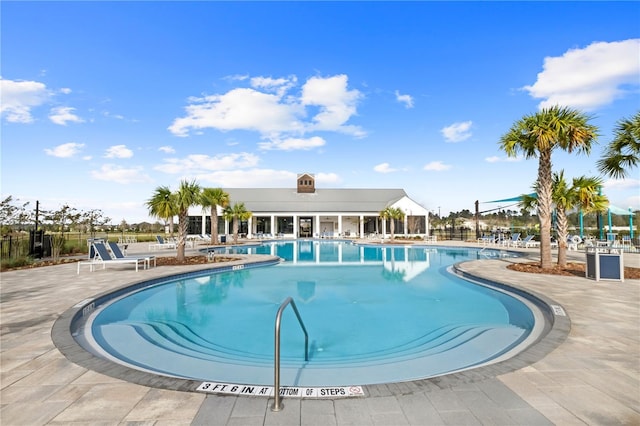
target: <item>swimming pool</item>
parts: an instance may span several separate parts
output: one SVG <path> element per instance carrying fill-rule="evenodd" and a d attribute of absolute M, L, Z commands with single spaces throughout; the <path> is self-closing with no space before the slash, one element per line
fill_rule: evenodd
<path fill-rule="evenodd" d="M 364 246 L 334 241 L 300 240 L 230 249 L 236 252 L 274 254 L 285 259 L 280 265 L 215 273 L 201 272 L 177 279 L 156 282 L 97 307 L 87 320 L 82 339 L 92 353 L 129 367 L 166 376 L 208 381 L 265 385 L 273 383 L 273 331 L 276 312 L 285 298 L 293 296 L 309 334 L 309 362 L 304 361 L 304 336 L 291 309 L 285 310 L 282 320 L 281 355 L 281 381 L 286 386 L 345 386 L 407 381 L 437 376 L 503 360 L 535 334 L 535 309 L 523 299 L 461 279 L 446 271 L 453 263 L 483 257 L 510 254 L 476 249 L 406 246 Z"/>

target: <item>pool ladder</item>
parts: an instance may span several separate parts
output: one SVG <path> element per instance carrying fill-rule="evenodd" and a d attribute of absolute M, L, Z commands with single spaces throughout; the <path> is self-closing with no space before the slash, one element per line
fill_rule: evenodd
<path fill-rule="evenodd" d="M 280 411 L 283 407 L 280 396 L 280 330 L 282 313 L 287 306 L 290 304 L 294 311 L 305 336 L 305 361 L 308 361 L 308 334 L 300 315 L 295 303 L 292 297 L 287 297 L 280 306 L 276 316 L 275 325 L 274 375 L 274 402 L 271 408 L 274 411 Z"/>

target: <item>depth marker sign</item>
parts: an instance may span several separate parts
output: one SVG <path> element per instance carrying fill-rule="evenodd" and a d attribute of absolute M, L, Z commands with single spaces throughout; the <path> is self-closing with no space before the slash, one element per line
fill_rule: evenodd
<path fill-rule="evenodd" d="M 305 398 L 327 398 L 350 397 L 356 397 L 365 396 L 364 391 L 361 386 L 349 386 L 347 387 L 280 387 L 280 396 L 284 397 Z M 219 394 L 261 396 L 274 397 L 274 388 L 270 386 L 254 385 L 244 385 L 223 383 L 211 382 L 202 382 L 197 391 Z"/>

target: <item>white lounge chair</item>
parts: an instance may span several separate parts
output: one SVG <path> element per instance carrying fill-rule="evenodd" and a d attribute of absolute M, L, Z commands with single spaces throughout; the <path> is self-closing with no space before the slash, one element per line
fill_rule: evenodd
<path fill-rule="evenodd" d="M 92 273 L 96 265 L 102 265 L 102 269 L 105 269 L 107 264 L 134 264 L 137 273 L 139 265 L 142 262 L 144 268 L 145 263 L 145 258 L 132 258 L 118 259 L 111 256 L 104 243 L 94 242 L 93 245 L 95 256 L 88 262 L 78 262 L 77 270 L 77 274 L 79 274 L 81 265 L 89 265 Z"/>
<path fill-rule="evenodd" d="M 524 248 L 537 247 L 541 244 L 537 241 L 533 241 L 534 235 L 528 235 L 523 239 L 521 240 L 516 243 L 515 247 Z"/>
<path fill-rule="evenodd" d="M 152 250 L 163 248 L 170 249 L 174 249 L 176 248 L 176 244 L 172 242 L 168 242 L 164 240 L 162 236 L 158 235 L 156 235 L 156 237 L 157 243 L 153 243 L 149 245 L 149 249 Z"/>
<path fill-rule="evenodd" d="M 511 239 L 505 240 L 504 239 L 502 244 L 506 246 L 511 247 L 511 246 L 516 247 L 519 241 L 521 241 L 520 238 L 521 233 L 515 233 L 511 235 Z"/>
<path fill-rule="evenodd" d="M 477 240 L 479 244 L 487 245 L 488 244 L 495 244 L 496 240 L 496 237 L 493 235 L 489 236 L 482 236 Z"/>
<path fill-rule="evenodd" d="M 144 262 L 145 269 L 148 269 L 150 266 L 150 262 L 153 261 L 154 263 L 154 267 L 156 267 L 156 256 L 152 255 L 136 256 L 128 256 L 123 253 L 117 243 L 113 242 L 108 242 L 109 249 L 110 249 L 116 259 L 142 259 Z"/>

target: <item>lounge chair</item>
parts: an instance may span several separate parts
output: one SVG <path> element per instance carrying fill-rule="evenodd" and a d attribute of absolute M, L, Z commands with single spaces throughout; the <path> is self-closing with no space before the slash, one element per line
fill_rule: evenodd
<path fill-rule="evenodd" d="M 511 247 L 511 246 L 516 247 L 519 241 L 521 241 L 520 238 L 521 233 L 515 233 L 511 235 L 511 239 L 507 239 L 503 240 L 502 245 L 508 246 Z"/>
<path fill-rule="evenodd" d="M 477 240 L 479 244 L 487 245 L 488 244 L 495 244 L 496 240 L 496 237 L 493 235 L 489 235 L 491 236 L 482 236 Z"/>
<path fill-rule="evenodd" d="M 89 262 L 78 262 L 77 271 L 79 275 L 81 265 L 90 265 L 90 270 L 92 273 L 96 265 L 102 265 L 102 269 L 105 269 L 107 264 L 135 264 L 136 273 L 138 271 L 140 262 L 145 265 L 145 258 L 132 258 L 118 259 L 111 256 L 104 243 L 98 242 L 93 242 L 93 247 L 95 255 Z"/>
<path fill-rule="evenodd" d="M 156 237 L 157 243 L 153 243 L 149 245 L 149 249 L 152 250 L 163 248 L 171 249 L 175 249 L 176 248 L 176 244 L 172 242 L 168 242 L 164 240 L 162 236 L 158 235 L 156 235 Z"/>
<path fill-rule="evenodd" d="M 578 245 L 582 242 L 582 238 L 578 235 L 569 235 L 567 238 L 568 251 L 569 250 L 577 251 L 578 249 Z"/>
<path fill-rule="evenodd" d="M 515 247 L 524 248 L 537 247 L 541 244 L 537 241 L 533 241 L 534 235 L 528 235 L 522 240 L 517 242 L 515 246 Z"/>
<path fill-rule="evenodd" d="M 110 249 L 116 259 L 140 259 L 144 260 L 145 269 L 148 269 L 150 266 L 150 261 L 154 261 L 154 267 L 156 267 L 156 256 L 152 255 L 136 256 L 128 256 L 123 253 L 117 243 L 113 242 L 108 242 L 109 249 Z"/>

